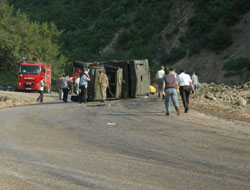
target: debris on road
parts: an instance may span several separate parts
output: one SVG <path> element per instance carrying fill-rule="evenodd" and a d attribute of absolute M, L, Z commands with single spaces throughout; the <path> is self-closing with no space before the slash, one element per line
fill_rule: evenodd
<path fill-rule="evenodd" d="M 116 123 L 108 122 L 107 125 L 112 126 L 116 125 Z"/>

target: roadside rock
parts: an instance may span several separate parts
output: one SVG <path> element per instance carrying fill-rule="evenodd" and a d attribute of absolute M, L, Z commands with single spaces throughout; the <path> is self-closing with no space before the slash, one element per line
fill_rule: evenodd
<path fill-rule="evenodd" d="M 5 96 L 0 96 L 0 101 L 5 101 L 9 100 L 9 97 Z"/>
<path fill-rule="evenodd" d="M 204 98 L 208 100 L 215 101 L 219 104 L 225 104 L 230 106 L 234 106 L 236 105 L 242 107 L 243 107 L 250 103 L 250 97 L 249 93 L 250 89 L 250 82 L 247 83 L 239 86 L 235 86 L 231 87 L 223 84 L 216 85 L 215 83 L 208 84 L 206 83 L 202 83 L 199 85 L 199 89 L 192 98 L 199 98 L 204 99 Z"/>
<path fill-rule="evenodd" d="M 239 98 L 241 99 L 237 102 L 238 105 L 243 107 L 247 105 L 247 101 L 243 98 Z"/>
<path fill-rule="evenodd" d="M 205 99 L 206 98 L 210 100 L 216 100 L 216 99 L 212 93 L 208 93 L 205 95 Z"/>
<path fill-rule="evenodd" d="M 204 83 L 199 84 L 199 89 L 195 93 L 195 94 L 191 96 L 193 100 L 192 103 L 194 107 L 200 110 L 217 115 L 220 113 L 229 118 L 236 117 L 233 119 L 243 118 L 243 120 L 250 121 L 250 94 L 249 96 L 250 88 L 250 82 L 244 84 L 239 86 L 235 86 L 231 87 L 223 84 L 216 85 L 215 83 L 208 84 Z"/>

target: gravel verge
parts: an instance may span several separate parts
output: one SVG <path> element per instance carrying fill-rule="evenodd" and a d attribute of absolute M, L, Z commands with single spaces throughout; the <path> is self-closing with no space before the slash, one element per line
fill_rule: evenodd
<path fill-rule="evenodd" d="M 41 103 L 36 100 L 39 95 L 39 93 L 31 92 L 16 92 L 4 91 L 0 91 L 0 109 L 11 107 L 21 106 L 28 105 L 37 104 Z M 59 101 L 57 93 L 53 93 L 49 94 L 44 94 L 44 102 L 57 102 Z"/>

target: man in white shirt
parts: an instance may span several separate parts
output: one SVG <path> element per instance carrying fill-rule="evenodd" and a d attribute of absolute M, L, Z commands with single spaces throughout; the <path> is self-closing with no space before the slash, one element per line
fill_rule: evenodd
<path fill-rule="evenodd" d="M 80 77 L 77 77 L 75 80 L 75 91 L 78 96 L 79 94 L 79 89 L 80 81 Z"/>
<path fill-rule="evenodd" d="M 85 71 L 82 75 L 80 79 L 80 87 L 81 91 L 79 99 L 79 103 L 83 103 L 81 102 L 87 103 L 87 91 L 88 81 L 90 81 L 90 77 L 88 73 L 88 71 Z"/>
<path fill-rule="evenodd" d="M 164 66 L 161 66 L 161 70 L 158 71 L 156 75 L 156 81 L 158 85 L 158 94 L 159 92 L 158 97 L 160 97 L 160 93 L 162 90 L 162 83 L 163 81 L 162 80 L 165 75 Z"/>
<path fill-rule="evenodd" d="M 190 75 L 186 74 L 184 71 L 184 69 L 182 69 L 181 68 L 180 73 L 177 78 L 177 81 L 180 87 L 180 94 L 182 98 L 183 105 L 185 109 L 185 113 L 187 113 L 189 110 L 188 103 L 189 105 L 189 99 L 190 91 L 194 92 L 194 89 Z"/>
<path fill-rule="evenodd" d="M 41 80 L 38 85 L 38 90 L 40 94 L 38 98 L 37 97 L 37 101 L 42 102 L 43 102 L 43 95 L 45 84 L 44 83 L 44 79 L 42 76 Z"/>
<path fill-rule="evenodd" d="M 60 76 L 57 80 L 57 84 L 59 97 L 59 100 L 62 100 L 63 92 L 62 88 L 61 88 L 63 76 L 61 74 Z"/>
<path fill-rule="evenodd" d="M 70 87 L 69 89 L 69 83 L 73 82 L 72 81 L 71 76 L 70 78 L 68 74 L 66 75 L 64 75 L 66 76 L 62 78 L 62 82 L 61 87 L 63 91 L 63 100 L 66 104 L 67 102 L 67 101 Z"/>

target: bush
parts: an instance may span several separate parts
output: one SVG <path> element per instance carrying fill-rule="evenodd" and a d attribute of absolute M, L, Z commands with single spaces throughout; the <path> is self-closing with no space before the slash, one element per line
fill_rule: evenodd
<path fill-rule="evenodd" d="M 166 65 L 170 65 L 173 64 L 181 59 L 185 57 L 186 53 L 186 50 L 181 48 L 175 48 L 171 50 L 170 53 L 166 54 L 163 54 L 161 58 L 160 59 L 160 64 Z"/>
<path fill-rule="evenodd" d="M 3 86 L 12 86 L 14 90 L 15 88 L 16 90 L 17 81 L 18 77 L 18 73 L 12 74 L 14 73 L 6 72 L 0 72 L 0 85 Z"/>
<path fill-rule="evenodd" d="M 222 50 L 226 48 L 232 44 L 233 42 L 232 33 L 230 29 L 224 23 L 220 22 L 215 26 L 215 27 L 208 35 L 208 45 L 211 49 L 216 50 Z"/>
<path fill-rule="evenodd" d="M 195 41 L 190 42 L 189 46 L 188 44 L 189 56 L 195 55 L 193 54 L 197 54 L 205 47 L 207 46 L 205 44 L 204 46 L 204 41 L 199 40 L 195 40 Z"/>
<path fill-rule="evenodd" d="M 195 12 L 194 16 L 189 19 L 189 30 L 187 34 L 187 38 L 186 42 L 190 52 L 190 55 L 197 53 L 203 48 L 209 47 L 216 51 L 225 49 L 233 43 L 232 36 L 229 26 L 235 24 L 240 18 L 240 16 L 250 10 L 250 0 L 212 0 L 214 1 L 208 0 L 189 0 L 194 3 L 195 7 Z"/>
<path fill-rule="evenodd" d="M 250 70 L 250 58 L 246 57 L 239 57 L 241 58 L 237 58 L 231 59 L 225 62 L 223 66 L 223 70 L 228 71 L 225 73 L 225 77 L 235 76 L 236 75 L 240 75 L 244 72 L 249 72 Z"/>

